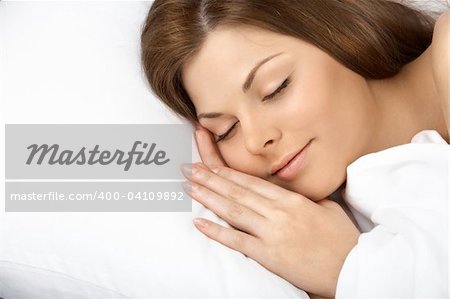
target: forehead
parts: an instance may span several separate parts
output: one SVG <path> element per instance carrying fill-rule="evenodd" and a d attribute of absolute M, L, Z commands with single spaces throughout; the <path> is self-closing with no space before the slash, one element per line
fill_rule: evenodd
<path fill-rule="evenodd" d="M 279 41 L 286 38 L 282 35 L 256 27 L 246 26 L 220 26 L 208 34 L 206 39 L 199 52 L 187 62 L 185 63 L 184 68 L 187 76 L 195 70 L 211 70 L 208 68 L 212 65 L 221 70 L 225 69 L 231 65 L 236 66 L 245 63 L 249 65 L 254 65 L 255 61 L 248 62 L 248 60 L 257 60 L 256 53 L 264 54 L 264 51 L 269 52 L 271 48 L 277 47 Z"/>
<path fill-rule="evenodd" d="M 274 32 L 251 26 L 222 26 L 209 33 L 199 52 L 187 62 L 183 66 L 182 79 L 186 89 L 195 105 L 200 99 L 218 97 L 217 92 L 221 92 L 220 96 L 230 97 L 236 92 L 240 92 L 240 88 L 249 72 L 261 59 L 280 51 L 285 51 L 292 42 L 292 38 Z"/>

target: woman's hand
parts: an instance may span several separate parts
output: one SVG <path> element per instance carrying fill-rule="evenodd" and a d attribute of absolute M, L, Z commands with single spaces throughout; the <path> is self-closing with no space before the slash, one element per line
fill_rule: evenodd
<path fill-rule="evenodd" d="M 229 166 L 225 162 L 215 144 L 213 137 L 209 131 L 203 128 L 200 124 L 196 125 L 195 137 L 198 150 L 202 161 L 205 165 L 209 167 L 216 166 Z"/>
<path fill-rule="evenodd" d="M 253 259 L 272 272 L 282 277 L 296 286 L 319 296 L 334 297 L 339 274 L 346 256 L 356 243 L 360 233 L 341 207 L 331 200 L 324 199 L 316 203 L 297 193 L 287 190 L 265 180 L 235 170 L 225 166 L 223 160 L 207 135 L 209 132 L 202 130 L 196 138 L 201 157 L 208 167 L 201 163 L 193 164 L 191 170 L 183 169 L 184 173 L 192 185 L 185 188 L 192 198 L 204 205 L 232 226 L 228 228 L 204 219 L 196 219 L 196 227 L 208 237 Z M 219 165 L 214 168 L 212 164 Z"/>

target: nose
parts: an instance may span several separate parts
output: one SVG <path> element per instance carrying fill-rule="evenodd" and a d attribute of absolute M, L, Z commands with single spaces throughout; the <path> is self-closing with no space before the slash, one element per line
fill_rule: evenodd
<path fill-rule="evenodd" d="M 258 120 L 253 118 L 246 118 L 245 120 L 241 119 L 241 128 L 245 142 L 245 145 L 249 153 L 256 155 L 260 155 L 270 150 L 270 149 L 279 138 L 280 133 L 278 129 L 268 120 L 262 119 Z"/>

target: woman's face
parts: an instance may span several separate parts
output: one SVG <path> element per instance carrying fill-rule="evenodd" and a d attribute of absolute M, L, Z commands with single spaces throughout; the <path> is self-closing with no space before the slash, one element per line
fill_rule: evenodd
<path fill-rule="evenodd" d="M 248 26 L 242 27 L 221 27 L 211 32 L 199 52 L 183 66 L 182 76 L 184 85 L 195 106 L 198 115 L 213 112 L 221 113 L 219 117 L 199 119 L 200 124 L 214 134 L 215 139 L 233 127 L 227 136 L 216 144 L 229 167 L 267 180 L 288 189 L 299 193 L 315 201 L 325 198 L 335 191 L 346 179 L 346 167 L 365 152 L 370 139 L 370 128 L 374 125 L 373 106 L 367 82 L 364 78 L 340 64 L 320 49 L 299 39 Z M 311 140 L 302 168 L 293 178 L 283 179 L 270 174 L 272 167 L 280 163 L 284 157 L 301 149 Z M 251 70 L 261 61 L 265 61 L 256 71 L 253 82 L 246 91 L 243 87 Z"/>

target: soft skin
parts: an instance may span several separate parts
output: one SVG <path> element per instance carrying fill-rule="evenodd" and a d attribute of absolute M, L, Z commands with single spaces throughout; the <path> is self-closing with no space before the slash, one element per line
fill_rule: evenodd
<path fill-rule="evenodd" d="M 253 259 L 272 272 L 282 277 L 294 285 L 308 292 L 311 298 L 333 298 L 336 291 L 337 280 L 345 258 L 357 242 L 360 232 L 339 205 L 328 198 L 314 202 L 298 193 L 287 190 L 263 179 L 240 172 L 225 166 L 207 131 L 200 128 L 196 133 L 196 138 L 203 163 L 187 164 L 183 169 L 183 173 L 190 180 L 183 185 L 191 197 L 208 208 L 232 226 L 232 228 L 227 228 L 205 219 L 195 219 L 194 223 L 205 235 L 232 249 L 236 250 Z"/>
<path fill-rule="evenodd" d="M 300 40 L 250 27 L 229 28 L 221 27 L 212 32 L 199 52 L 184 67 L 183 80 L 198 113 L 220 112 L 223 116 L 213 119 L 202 118 L 196 132 L 196 140 L 203 163 L 195 163 L 197 171 L 194 175 L 189 167 L 182 170 L 191 185 L 184 186 L 191 196 L 233 226 L 228 228 L 204 219 L 195 222 L 198 229 L 210 238 L 244 254 L 298 287 L 308 291 L 312 298 L 334 297 L 339 274 L 348 252 L 357 244 L 360 233 L 339 205 L 327 197 L 345 183 L 347 166 L 360 156 L 409 142 L 416 133 L 426 129 L 435 129 L 449 143 L 447 112 L 448 104 L 448 59 L 444 68 L 438 57 L 448 57 L 448 49 L 442 41 L 448 33 L 448 29 L 436 30 L 432 46 L 394 77 L 383 80 L 366 80 L 343 66 L 319 49 Z M 292 180 L 284 181 L 270 175 L 271 168 L 287 155 L 301 148 L 313 138 L 304 169 Z M 249 70 L 262 59 L 279 52 L 284 52 L 263 66 L 256 75 L 254 85 L 247 93 L 241 87 Z M 291 83 L 271 100 L 261 102 L 261 99 L 272 93 L 290 75 Z M 238 122 L 228 138 L 215 144 L 214 140 Z M 441 19 L 436 25 L 447 23 Z"/>
<path fill-rule="evenodd" d="M 315 201 L 326 198 L 345 182 L 347 166 L 360 156 L 400 144 L 408 143 L 415 134 L 426 128 L 436 128 L 447 141 L 448 136 L 442 111 L 436 101 L 438 97 L 431 73 L 421 71 L 429 62 L 429 50 L 394 77 L 384 80 L 367 80 L 344 66 L 320 49 L 299 39 L 252 27 L 219 27 L 211 33 L 197 55 L 185 64 L 182 72 L 184 85 L 196 108 L 197 113 L 220 112 L 223 116 L 212 119 L 203 118 L 199 120 L 201 125 L 216 135 L 224 134 L 235 122 L 239 121 L 227 138 L 217 143 L 218 148 L 227 165 L 232 168 L 267 180 L 290 190 L 295 191 Z M 302 171 L 292 181 L 284 181 L 270 175 L 271 167 L 280 162 L 283 157 L 301 149 L 310 139 L 314 139 L 309 149 L 308 157 Z M 280 52 L 284 52 L 262 66 L 257 73 L 252 88 L 245 94 L 242 89 L 246 76 L 256 63 L 267 57 Z M 291 83 L 272 99 L 262 102 L 263 98 L 275 91 L 289 75 Z"/>

